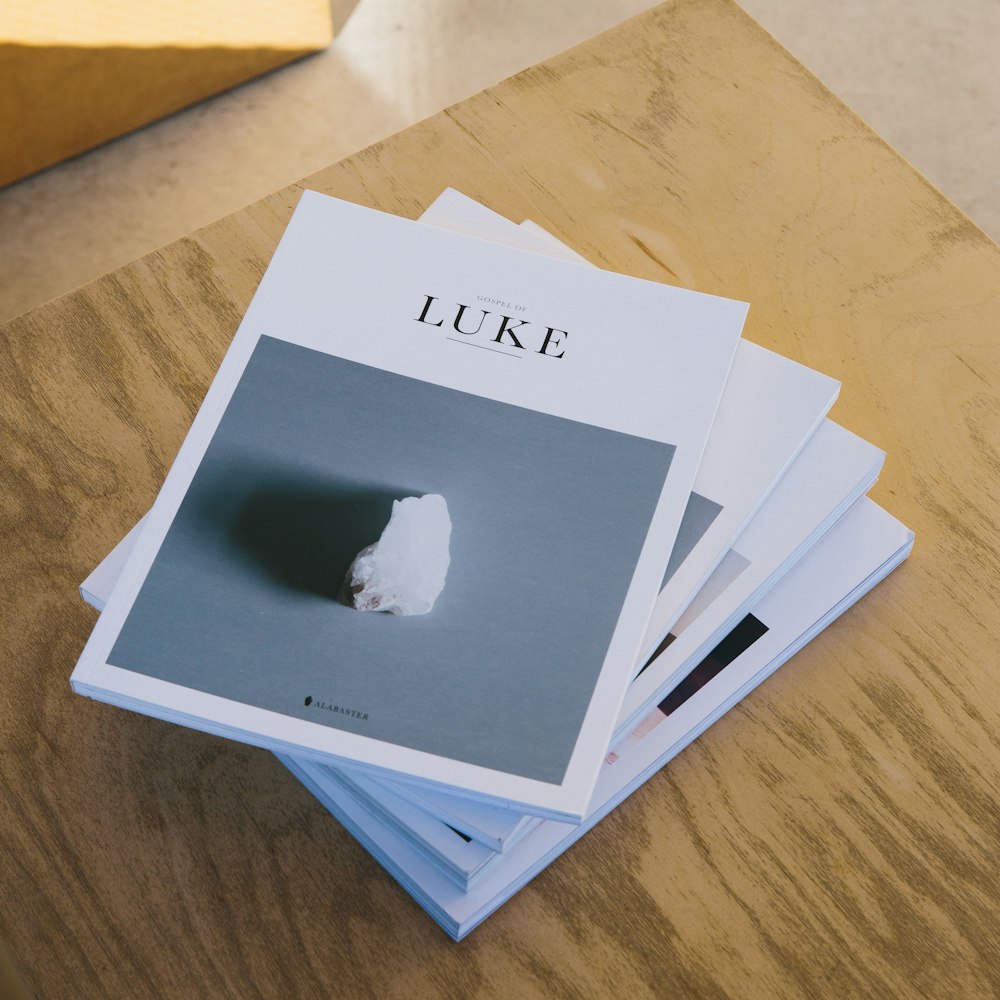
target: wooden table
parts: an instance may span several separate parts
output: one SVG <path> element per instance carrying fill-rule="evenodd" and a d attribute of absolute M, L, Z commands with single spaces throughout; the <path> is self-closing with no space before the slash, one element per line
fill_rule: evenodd
<path fill-rule="evenodd" d="M 517 220 L 530 216 L 597 262 L 621 271 L 750 300 L 748 337 L 844 380 L 835 418 L 889 451 L 875 497 L 917 531 L 914 556 L 895 574 L 459 946 L 454 946 L 269 754 L 71 696 L 67 678 L 95 618 L 75 591 L 82 577 L 150 504 L 289 216 L 300 187 L 296 185 L 26 315 L 2 329 L 3 684 L 0 688 L 0 932 L 39 997 L 301 997 L 988 996 L 1000 991 L 1000 679 L 997 668 L 1000 572 L 1000 250 L 728 0 L 680 0 L 663 6 L 309 178 L 302 185 L 411 217 L 450 184 Z"/>

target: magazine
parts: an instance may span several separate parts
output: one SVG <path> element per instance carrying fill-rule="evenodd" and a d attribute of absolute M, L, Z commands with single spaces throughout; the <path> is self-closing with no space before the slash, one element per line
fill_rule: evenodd
<path fill-rule="evenodd" d="M 75 691 L 129 708 L 270 749 L 448 788 L 531 813 L 579 821 L 583 816 L 686 504 L 739 338 L 746 304 L 601 271 L 451 233 L 306 191 L 72 676 Z M 447 585 L 430 615 L 362 614 L 335 599 L 353 556 L 378 538 L 397 499 L 428 494 L 444 496 L 453 525 Z"/>

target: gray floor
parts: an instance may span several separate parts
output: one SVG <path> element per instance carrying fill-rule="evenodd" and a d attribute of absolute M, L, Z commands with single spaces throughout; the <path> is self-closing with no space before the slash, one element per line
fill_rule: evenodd
<path fill-rule="evenodd" d="M 339 33 L 329 51 L 195 107 L 0 192 L 0 320 L 11 317 L 268 193 L 653 5 L 642 0 L 332 0 Z M 995 66 L 1000 33 L 1000 0 L 955 0 L 945 5 L 909 0 L 743 0 L 750 13 L 987 232 L 1000 239 L 997 166 L 1000 162 L 1000 75 Z"/>

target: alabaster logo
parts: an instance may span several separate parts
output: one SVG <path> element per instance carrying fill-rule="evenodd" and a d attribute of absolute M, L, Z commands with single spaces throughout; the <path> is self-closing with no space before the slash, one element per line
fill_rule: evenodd
<path fill-rule="evenodd" d="M 492 306 L 489 310 L 480 304 L 447 303 L 427 293 L 418 313 L 414 318 L 416 322 L 441 329 L 449 340 L 487 349 L 513 358 L 533 354 L 555 359 L 564 357 L 569 334 L 566 330 L 515 317 L 514 313 L 523 312 L 524 307 L 486 296 L 477 296 L 477 302 Z"/>
<path fill-rule="evenodd" d="M 368 720 L 368 714 L 319 699 L 315 699 L 311 696 L 307 696 L 304 700 L 305 707 L 310 707 L 320 709 L 364 721 Z"/>

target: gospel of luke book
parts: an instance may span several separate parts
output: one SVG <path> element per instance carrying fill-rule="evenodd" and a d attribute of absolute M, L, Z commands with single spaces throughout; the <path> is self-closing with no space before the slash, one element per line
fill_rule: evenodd
<path fill-rule="evenodd" d="M 75 691 L 135 710 L 315 761 L 342 763 L 573 821 L 583 818 L 708 436 L 745 317 L 746 304 L 554 260 L 448 232 L 305 192 L 72 676 Z M 359 550 L 377 539 L 395 499 L 429 493 L 446 497 L 453 525 L 448 582 L 431 614 L 409 617 L 360 613 L 335 601 L 346 568 Z"/>

